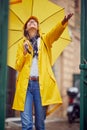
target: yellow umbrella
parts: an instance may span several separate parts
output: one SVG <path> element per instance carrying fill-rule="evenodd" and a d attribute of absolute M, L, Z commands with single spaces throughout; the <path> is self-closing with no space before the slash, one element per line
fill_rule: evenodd
<path fill-rule="evenodd" d="M 10 0 L 9 11 L 9 28 L 8 33 L 9 31 L 8 48 L 8 55 L 7 62 L 8 66 L 9 66 L 15 69 L 15 60 L 17 48 L 18 42 L 21 42 L 19 41 L 23 40 L 23 26 L 27 19 L 32 15 L 36 16 L 39 19 L 41 31 L 43 34 L 47 33 L 51 28 L 56 25 L 58 21 L 60 22 L 64 17 L 64 8 L 61 7 L 56 5 L 51 2 L 47 0 L 44 0 L 42 3 L 42 0 Z M 64 49 L 70 42 L 70 39 L 68 31 L 68 27 L 67 27 L 62 35 L 57 42 L 57 44 L 53 44 L 52 51 L 52 65 L 53 65 L 58 57 Z"/>

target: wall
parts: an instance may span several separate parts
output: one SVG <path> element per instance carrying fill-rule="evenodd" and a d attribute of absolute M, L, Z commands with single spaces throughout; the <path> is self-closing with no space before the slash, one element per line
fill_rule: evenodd
<path fill-rule="evenodd" d="M 58 59 L 54 67 L 54 70 L 57 82 L 60 87 L 59 87 L 62 97 L 63 101 L 63 105 L 57 110 L 48 117 L 48 119 L 52 119 L 56 118 L 63 119 L 67 119 L 66 112 L 67 107 L 68 103 L 68 98 L 66 92 L 69 87 L 73 86 L 73 74 L 79 74 L 80 72 L 79 68 L 80 60 L 80 1 L 78 0 L 77 1 L 73 0 L 72 1 L 68 0 L 61 0 L 63 1 L 57 0 L 51 0 L 52 2 L 61 6 L 65 8 L 65 14 L 67 15 L 69 13 L 74 13 L 73 17 L 69 20 L 68 25 L 70 33 L 71 39 L 72 37 L 72 42 L 70 44 L 64 51 Z"/>

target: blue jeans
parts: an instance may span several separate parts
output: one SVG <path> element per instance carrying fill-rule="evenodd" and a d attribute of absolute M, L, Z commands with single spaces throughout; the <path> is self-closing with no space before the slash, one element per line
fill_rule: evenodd
<path fill-rule="evenodd" d="M 37 81 L 29 81 L 27 92 L 25 104 L 25 108 L 23 112 L 19 113 L 21 114 L 22 128 L 22 130 L 33 130 L 33 112 L 32 107 L 34 104 L 35 116 L 35 126 L 36 130 L 45 130 L 45 125 L 44 121 L 46 117 L 46 108 L 47 108 L 46 106 L 42 107 L 41 102 L 40 91 L 39 86 L 39 82 Z"/>

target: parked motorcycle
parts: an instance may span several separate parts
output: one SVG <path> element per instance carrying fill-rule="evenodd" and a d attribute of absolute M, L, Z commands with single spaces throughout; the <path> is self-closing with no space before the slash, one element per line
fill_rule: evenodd
<path fill-rule="evenodd" d="M 67 110 L 67 114 L 69 123 L 73 123 L 75 120 L 80 118 L 80 93 L 77 87 L 72 87 L 68 89 L 67 92 L 69 98 L 69 102 Z"/>

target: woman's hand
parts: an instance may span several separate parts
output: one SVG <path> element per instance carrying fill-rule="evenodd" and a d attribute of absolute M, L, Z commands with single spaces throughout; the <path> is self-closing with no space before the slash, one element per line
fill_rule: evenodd
<path fill-rule="evenodd" d="M 27 54 L 29 47 L 27 39 L 26 41 L 24 41 L 23 47 L 24 49 L 23 54 L 26 55 Z"/>
<path fill-rule="evenodd" d="M 68 23 L 68 21 L 73 15 L 73 13 L 68 14 L 67 17 L 66 15 L 62 21 L 62 25 L 64 25 L 67 21 Z"/>

